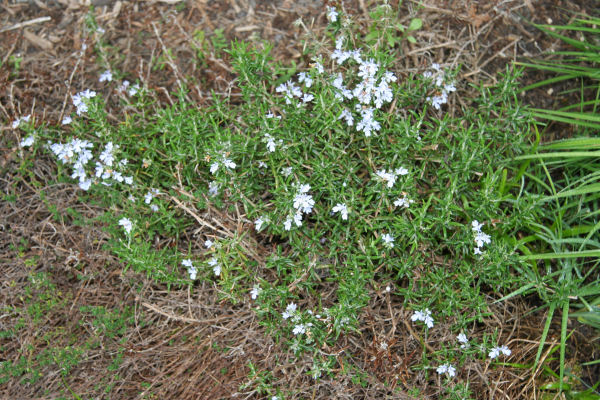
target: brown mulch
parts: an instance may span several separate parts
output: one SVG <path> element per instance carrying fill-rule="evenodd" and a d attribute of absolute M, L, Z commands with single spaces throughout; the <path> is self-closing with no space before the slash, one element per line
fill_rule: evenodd
<path fill-rule="evenodd" d="M 249 303 L 234 305 L 220 300 L 216 288 L 206 283 L 189 290 L 170 290 L 130 271 L 125 272 L 118 260 L 102 248 L 106 237 L 99 225 L 79 222 L 96 218 L 104 211 L 80 202 L 72 186 L 55 182 L 53 162 L 42 156 L 31 165 L 21 164 L 15 134 L 7 125 L 18 116 L 33 113 L 38 122 L 56 123 L 72 110 L 70 95 L 83 89 L 98 87 L 97 78 L 108 66 L 130 81 L 138 80 L 157 92 L 159 101 L 166 105 L 176 100 L 173 93 L 183 86 L 189 88 L 188 99 L 200 106 L 211 100 L 211 92 L 235 95 L 234 76 L 227 62 L 227 55 L 199 42 L 202 30 L 209 41 L 220 28 L 226 40 L 271 41 L 274 59 L 303 65 L 302 40 L 309 35 L 320 37 L 326 23 L 323 2 L 316 0 L 239 0 L 178 2 L 158 1 L 139 2 L 99 1 L 94 13 L 97 22 L 106 32 L 100 38 L 111 47 L 101 56 L 93 49 L 93 37 L 83 29 L 89 8 L 76 0 L 38 1 L 1 1 L 0 6 L 0 114 L 4 122 L 0 139 L 0 270 L 3 276 L 0 292 L 0 332 L 23 326 L 18 336 L 0 336 L 0 361 L 35 360 L 44 350 L 63 347 L 85 348 L 85 359 L 63 376 L 57 363 L 46 362 L 37 381 L 25 382 L 18 376 L 0 385 L 0 398 L 54 398 L 76 394 L 84 398 L 143 398 L 172 399 L 267 398 L 250 385 L 250 361 L 258 371 L 270 371 L 272 386 L 293 390 L 296 398 L 343 399 L 412 398 L 406 391 L 413 387 L 422 387 L 422 398 L 438 398 L 441 386 L 430 387 L 422 374 L 410 369 L 420 358 L 418 337 L 402 321 L 408 318 L 400 300 L 376 287 L 365 315 L 361 333 L 341 338 L 338 348 L 328 349 L 344 365 L 355 365 L 371 374 L 361 379 L 348 374 L 314 380 L 305 373 L 312 367 L 312 359 L 295 359 L 261 328 Z M 546 50 L 560 45 L 522 21 L 562 23 L 573 17 L 563 10 L 589 11 L 589 1 L 546 0 L 467 2 L 444 0 L 428 0 L 423 7 L 410 0 L 400 6 L 406 21 L 416 14 L 424 20 L 424 28 L 415 34 L 418 45 L 403 44 L 405 57 L 399 64 L 408 72 L 419 72 L 433 61 L 461 67 L 460 80 L 466 84 L 491 84 L 510 62 L 520 57 L 539 56 Z M 522 317 L 531 306 L 525 299 L 498 305 L 494 315 L 471 334 L 496 329 L 514 351 L 514 362 L 526 364 L 534 360 L 545 313 Z M 527 368 L 489 368 L 475 363 L 465 366 L 463 380 L 472 382 L 471 390 L 481 399 L 535 397 L 543 380 Z M 133 319 L 123 334 L 89 344 L 97 329 L 89 324 L 83 306 L 100 306 L 126 314 L 132 309 Z M 575 330 L 569 351 L 571 359 L 592 360 L 595 354 L 583 327 Z M 374 1 L 360 0 L 344 2 L 344 6 L 362 25 Z M 542 90 L 526 94 L 526 100 L 541 107 L 553 105 Z M 33 310 L 23 313 L 33 299 L 43 299 L 48 306 L 39 317 Z M 53 286 L 49 289 L 35 284 L 31 277 L 43 272 Z M 439 325 L 431 334 L 442 340 L 452 334 Z M 591 384 L 598 368 L 581 371 Z M 559 321 L 552 326 L 550 341 L 557 342 Z M 120 116 L 119 104 L 109 104 L 108 113 Z M 540 78 L 530 71 L 526 81 Z M 201 61 L 195 48 L 205 49 Z"/>

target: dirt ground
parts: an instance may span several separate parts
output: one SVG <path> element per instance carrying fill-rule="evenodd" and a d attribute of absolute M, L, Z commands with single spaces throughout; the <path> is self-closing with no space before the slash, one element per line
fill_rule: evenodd
<path fill-rule="evenodd" d="M 131 323 L 117 337 L 107 338 L 86 353 L 85 361 L 73 366 L 66 377 L 56 365 L 48 362 L 37 382 L 23 382 L 16 378 L 0 384 L 0 397 L 8 399 L 56 398 L 76 394 L 82 398 L 136 398 L 175 399 L 262 398 L 252 389 L 241 386 L 249 381 L 250 361 L 259 370 L 271 371 L 273 385 L 293 388 L 301 399 L 367 399 L 412 398 L 403 388 L 423 386 L 427 398 L 436 398 L 436 391 L 426 388 L 423 377 L 409 369 L 415 355 L 402 348 L 403 336 L 411 333 L 403 327 L 396 332 L 398 345 L 385 354 L 378 353 L 375 333 L 389 325 L 390 311 L 402 317 L 401 301 L 375 292 L 366 313 L 363 333 L 345 336 L 331 353 L 344 354 L 372 373 L 363 383 L 346 378 L 313 380 L 302 372 L 311 360 L 296 360 L 260 327 L 249 304 L 219 303 L 215 288 L 205 284 L 191 292 L 183 290 L 170 290 L 124 268 L 102 245 L 106 238 L 100 226 L 78 223 L 84 218 L 92 219 L 102 211 L 80 201 L 70 186 L 54 182 L 56 170 L 53 161 L 42 156 L 31 165 L 22 165 L 9 122 L 21 115 L 34 114 L 37 121 L 57 124 L 70 110 L 70 95 L 85 88 L 93 88 L 104 66 L 83 31 L 90 2 L 71 0 L 1 0 L 0 5 L 0 112 L 3 123 L 0 139 L 0 270 L 2 276 L 0 292 L 0 332 L 25 324 L 25 334 L 14 337 L 0 336 L 0 361 L 18 362 L 21 353 L 30 356 L 48 347 L 81 347 L 95 328 L 81 323 L 84 306 L 101 306 L 131 315 Z M 225 53 L 209 52 L 200 64 L 195 56 L 201 30 L 208 39 L 217 31 L 227 40 L 272 41 L 274 59 L 305 64 L 301 51 L 304 37 L 320 37 L 326 23 L 323 0 L 201 0 L 182 2 L 171 0 L 137 2 L 94 0 L 96 21 L 105 31 L 101 39 L 111 46 L 106 57 L 129 81 L 139 80 L 158 93 L 158 101 L 170 104 L 173 92 L 183 83 L 189 88 L 188 99 L 200 105 L 210 100 L 210 91 L 235 95 L 234 78 Z M 526 23 L 564 23 L 574 16 L 568 12 L 588 12 L 600 2 L 581 0 L 504 0 L 476 1 L 424 0 L 421 4 L 408 0 L 401 5 L 407 21 L 418 15 L 425 24 L 416 34 L 417 44 L 403 43 L 405 59 L 398 62 L 403 72 L 417 71 L 436 61 L 462 66 L 459 79 L 466 84 L 491 84 L 508 63 L 524 57 L 537 57 L 561 45 Z M 507 333 L 522 364 L 533 362 L 544 322 L 544 312 L 524 316 L 536 299 L 522 299 L 502 304 L 486 324 Z M 534 398 L 542 381 L 538 370 L 533 377 L 529 369 L 510 368 L 485 371 L 475 364 L 466 367 L 473 378 L 471 390 L 483 399 L 511 399 Z M 589 361 L 598 358 L 588 332 L 573 321 L 568 360 Z M 19 321 L 6 307 L 26 307 L 30 298 L 47 296 L 47 306 L 38 317 Z M 343 1 L 343 8 L 364 26 L 374 0 Z M 545 89 L 526 94 L 526 101 L 540 107 L 551 107 L 562 98 L 546 96 Z M 589 384 L 600 375 L 598 367 L 578 372 Z M 557 318 L 550 332 L 550 342 L 558 341 L 560 322 Z M 30 276 L 43 272 L 50 282 L 37 285 Z M 108 105 L 109 114 L 120 115 L 117 103 Z M 525 81 L 540 78 L 532 73 Z"/>

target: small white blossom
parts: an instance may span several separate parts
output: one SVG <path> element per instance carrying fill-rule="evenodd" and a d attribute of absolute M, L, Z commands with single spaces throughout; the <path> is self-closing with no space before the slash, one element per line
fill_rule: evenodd
<path fill-rule="evenodd" d="M 260 216 L 254 222 L 256 231 L 260 231 L 263 225 L 266 221 L 266 217 Z"/>
<path fill-rule="evenodd" d="M 69 116 L 65 116 L 62 121 L 62 125 L 67 125 L 71 123 L 72 122 L 72 118 Z"/>
<path fill-rule="evenodd" d="M 190 277 L 191 280 L 195 280 L 197 275 L 197 268 L 193 266 L 191 259 L 186 259 L 182 260 L 182 265 L 188 269 L 188 273 Z"/>
<path fill-rule="evenodd" d="M 292 171 L 292 167 L 285 167 L 287 168 L 282 168 L 282 175 L 285 177 L 287 177 L 291 175 Z"/>
<path fill-rule="evenodd" d="M 432 328 L 434 325 L 434 321 L 432 317 L 431 316 L 431 312 L 427 307 L 425 310 L 421 311 L 415 311 L 411 317 L 412 322 L 419 321 L 424 322 L 425 324 L 428 328 Z"/>
<path fill-rule="evenodd" d="M 304 324 L 298 324 L 294 326 L 293 330 L 293 334 L 295 335 L 304 334 L 306 331 L 306 325 Z"/>
<path fill-rule="evenodd" d="M 250 290 L 251 298 L 255 301 L 260 294 L 262 290 L 258 285 L 256 285 Z"/>
<path fill-rule="evenodd" d="M 29 122 L 31 118 L 31 115 L 26 115 L 28 116 L 21 117 L 16 119 L 12 124 L 12 128 L 15 129 L 19 127 L 23 122 Z"/>
<path fill-rule="evenodd" d="M 132 221 L 125 217 L 124 217 L 120 219 L 118 223 L 122 226 L 127 234 L 129 234 L 131 231 L 133 227 Z"/>
<path fill-rule="evenodd" d="M 298 74 L 298 82 L 302 83 L 303 81 L 307 88 L 310 88 L 312 85 L 313 81 L 311 77 L 305 72 L 301 72 L 299 73 Z"/>
<path fill-rule="evenodd" d="M 150 204 L 150 209 L 154 212 L 160 211 L 159 210 L 159 209 L 158 205 L 154 204 L 152 204 L 151 206 Z"/>
<path fill-rule="evenodd" d="M 337 205 L 333 207 L 332 212 L 337 213 L 339 212 L 340 213 L 343 220 L 347 220 L 348 218 L 348 210 L 346 204 L 342 203 L 335 204 Z"/>
<path fill-rule="evenodd" d="M 338 120 L 344 118 L 348 126 L 353 126 L 354 122 L 354 118 L 352 114 L 348 109 L 344 109 L 338 118 Z"/>
<path fill-rule="evenodd" d="M 394 238 L 391 234 L 387 233 L 386 233 L 381 236 L 381 237 L 386 247 L 391 248 L 393 248 L 395 239 Z"/>
<path fill-rule="evenodd" d="M 327 19 L 331 22 L 336 22 L 338 18 L 338 13 L 335 7 L 326 6 L 327 10 Z"/>
<path fill-rule="evenodd" d="M 509 356 L 511 355 L 511 351 L 507 346 L 503 345 L 498 347 L 492 348 L 488 355 L 491 359 L 495 359 L 496 358 L 501 354 L 506 355 L 504 356 Z"/>
<path fill-rule="evenodd" d="M 213 266 L 213 271 L 215 275 L 216 276 L 220 276 L 221 272 L 221 265 L 220 265 L 215 257 L 212 257 L 208 262 L 208 263 L 212 268 Z"/>
<path fill-rule="evenodd" d="M 211 197 L 218 195 L 219 187 L 219 183 L 215 181 L 212 181 L 209 183 L 208 192 Z"/>
<path fill-rule="evenodd" d="M 460 333 L 456 338 L 459 343 L 461 343 L 460 347 L 462 348 L 466 348 L 469 346 L 467 337 L 464 333 Z"/>
<path fill-rule="evenodd" d="M 106 70 L 101 74 L 99 78 L 99 82 L 103 82 L 108 81 L 108 82 L 112 81 L 113 77 L 111 72 L 110 70 Z"/>
<path fill-rule="evenodd" d="M 214 242 L 212 240 L 208 239 L 204 242 L 204 244 L 205 248 L 209 249 L 210 248 L 213 246 Z"/>
<path fill-rule="evenodd" d="M 283 319 L 287 320 L 288 319 L 293 316 L 294 316 L 297 310 L 297 306 L 296 304 L 292 302 L 293 303 L 288 304 L 285 311 L 282 314 Z"/>
<path fill-rule="evenodd" d="M 22 139 L 20 143 L 20 147 L 28 147 L 32 146 L 35 141 L 35 139 L 33 135 L 31 135 L 26 138 Z"/>
<path fill-rule="evenodd" d="M 455 377 L 456 374 L 455 367 L 448 363 L 446 364 L 440 365 L 436 370 L 438 374 L 443 375 L 441 374 L 446 374 L 450 377 Z"/>
<path fill-rule="evenodd" d="M 135 84 L 130 87 L 129 88 L 127 91 L 129 95 L 129 96 L 133 96 L 137 94 L 140 88 L 139 84 Z"/>
<path fill-rule="evenodd" d="M 397 207 L 409 208 L 410 204 L 414 203 L 414 200 L 410 199 L 408 199 L 405 195 L 404 197 L 396 199 L 393 204 Z"/>

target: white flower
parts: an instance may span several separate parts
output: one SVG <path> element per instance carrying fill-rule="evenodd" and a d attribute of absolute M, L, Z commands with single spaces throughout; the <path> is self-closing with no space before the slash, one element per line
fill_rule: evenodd
<path fill-rule="evenodd" d="M 125 217 L 121 218 L 118 223 L 123 227 L 127 234 L 129 234 L 131 231 L 133 226 L 131 220 Z"/>
<path fill-rule="evenodd" d="M 16 119 L 12 124 L 12 128 L 15 129 L 19 127 L 23 122 L 29 122 L 31 117 L 31 115 L 26 115 L 28 116 L 21 117 Z"/>
<path fill-rule="evenodd" d="M 235 169 L 236 167 L 236 163 L 229 159 L 228 158 L 224 158 L 223 161 L 223 165 L 228 168 L 231 169 Z"/>
<path fill-rule="evenodd" d="M 497 358 L 500 354 L 504 354 L 505 356 L 509 356 L 511 355 L 511 351 L 507 346 L 503 345 L 498 347 L 492 348 L 488 355 L 491 359 L 493 359 Z"/>
<path fill-rule="evenodd" d="M 144 200 L 146 204 L 150 204 L 156 195 L 160 194 L 160 193 L 158 189 L 152 188 L 151 190 L 146 193 Z"/>
<path fill-rule="evenodd" d="M 80 180 L 79 185 L 80 188 L 85 191 L 89 190 L 90 186 L 91 188 L 91 183 L 92 183 L 91 179 L 86 179 L 84 180 Z"/>
<path fill-rule="evenodd" d="M 154 204 L 152 204 L 151 206 L 150 204 L 150 208 L 153 212 L 157 212 L 159 209 L 158 205 Z"/>
<path fill-rule="evenodd" d="M 283 319 L 287 320 L 287 319 L 291 317 L 295 314 L 297 309 L 297 305 L 296 304 L 292 302 L 293 303 L 288 304 L 285 311 L 282 314 Z"/>
<path fill-rule="evenodd" d="M 479 223 L 477 220 L 473 220 L 475 221 L 472 221 L 472 230 L 477 233 L 478 232 L 480 232 L 483 225 L 483 223 Z"/>
<path fill-rule="evenodd" d="M 410 204 L 414 203 L 414 200 L 410 199 L 408 199 L 405 195 L 403 198 L 399 198 L 394 201 L 394 206 L 399 207 L 409 208 Z"/>
<path fill-rule="evenodd" d="M 305 72 L 301 72 L 299 73 L 298 74 L 298 82 L 302 83 L 303 81 L 307 88 L 310 88 L 312 85 L 313 81 L 311 77 Z"/>
<path fill-rule="evenodd" d="M 306 94 L 303 95 L 302 101 L 305 103 L 307 103 L 313 100 L 314 98 L 315 97 L 311 94 L 306 93 Z"/>
<path fill-rule="evenodd" d="M 266 147 L 267 145 L 267 150 L 272 153 L 273 152 L 275 152 L 276 147 L 276 143 L 273 137 L 269 134 L 265 134 L 265 137 L 267 141 Z"/>
<path fill-rule="evenodd" d="M 258 285 L 254 285 L 250 292 L 251 296 L 251 297 L 253 300 L 257 299 L 257 298 L 262 290 Z"/>
<path fill-rule="evenodd" d="M 346 204 L 342 203 L 335 204 L 337 205 L 333 207 L 332 212 L 336 213 L 338 212 L 340 213 L 343 220 L 347 220 L 348 218 L 348 210 Z"/>
<path fill-rule="evenodd" d="M 206 248 L 208 249 L 212 247 L 214 243 L 213 242 L 212 240 L 208 239 L 204 242 L 205 249 Z"/>
<path fill-rule="evenodd" d="M 322 64 L 319 60 L 315 61 L 314 67 L 316 68 L 318 74 L 322 74 L 324 73 L 324 69 Z"/>
<path fill-rule="evenodd" d="M 459 343 L 461 343 L 460 347 L 462 348 L 466 348 L 469 347 L 468 340 L 467 336 L 463 333 L 460 333 L 456 338 Z"/>
<path fill-rule="evenodd" d="M 285 177 L 287 177 L 291 175 L 292 171 L 292 167 L 285 167 L 287 168 L 282 168 L 282 175 Z"/>
<path fill-rule="evenodd" d="M 356 125 L 357 131 L 363 131 L 366 137 L 370 137 L 373 131 L 379 131 L 381 127 L 380 123 L 374 119 L 374 109 L 368 107 L 359 109 L 360 105 L 357 105 L 359 110 L 361 114 L 362 120 Z"/>
<path fill-rule="evenodd" d="M 354 120 L 353 116 L 349 110 L 348 109 L 344 109 L 338 118 L 338 120 L 344 118 L 348 126 L 353 126 Z"/>
<path fill-rule="evenodd" d="M 425 324 L 428 328 L 432 328 L 434 324 L 434 320 L 431 316 L 431 312 L 427 307 L 425 310 L 421 311 L 415 311 L 411 317 L 411 319 L 413 322 L 417 321 L 421 321 L 425 323 Z"/>
<path fill-rule="evenodd" d="M 286 220 L 284 222 L 284 228 L 286 231 L 290 231 L 291 230 L 292 218 L 288 216 Z"/>
<path fill-rule="evenodd" d="M 300 212 L 296 212 L 294 215 L 293 220 L 297 227 L 298 227 L 302 226 L 302 215 Z"/>
<path fill-rule="evenodd" d="M 131 83 L 127 80 L 124 80 L 121 85 L 118 89 L 121 93 L 122 92 L 126 91 L 130 84 Z"/>
<path fill-rule="evenodd" d="M 336 22 L 338 18 L 338 13 L 335 7 L 326 6 L 327 10 L 327 19 L 331 22 Z"/>
<path fill-rule="evenodd" d="M 88 111 L 88 106 L 86 101 L 96 96 L 96 92 L 88 89 L 84 91 L 80 92 L 76 94 L 72 97 L 73 105 L 77 108 L 76 112 L 78 116 L 80 116 Z"/>
<path fill-rule="evenodd" d="M 182 261 L 182 265 L 186 267 L 187 267 L 189 276 L 190 275 L 190 280 L 195 280 L 196 278 L 197 272 L 197 268 L 193 266 L 191 259 L 185 259 L 183 260 Z"/>
<path fill-rule="evenodd" d="M 489 244 L 491 241 L 491 240 L 490 236 L 482 232 L 478 232 L 475 237 L 475 241 L 477 245 L 477 247 L 481 247 L 485 244 Z"/>
<path fill-rule="evenodd" d="M 392 188 L 395 183 L 396 179 L 396 174 L 392 173 L 393 172 L 388 172 L 385 170 L 378 170 L 376 173 L 377 177 L 378 176 L 383 180 L 387 182 L 387 184 L 386 184 L 388 188 Z"/>
<path fill-rule="evenodd" d="M 311 187 L 308 185 L 301 185 L 299 192 L 295 197 L 293 203 L 293 207 L 298 211 L 308 214 L 312 212 L 312 209 L 315 203 L 311 195 L 307 194 L 307 192 Z"/>
<path fill-rule="evenodd" d="M 263 225 L 266 221 L 266 217 L 260 216 L 254 221 L 256 231 L 260 231 Z"/>
<path fill-rule="evenodd" d="M 456 375 L 455 371 L 455 367 L 448 363 L 446 364 L 440 365 L 436 370 L 438 374 L 443 375 L 441 374 L 446 374 L 450 377 L 454 377 Z"/>
<path fill-rule="evenodd" d="M 219 183 L 215 181 L 211 181 L 209 184 L 208 192 L 211 197 L 213 197 L 217 195 L 219 190 Z"/>
<path fill-rule="evenodd" d="M 293 331 L 294 335 L 304 334 L 306 331 L 306 325 L 302 324 L 298 324 L 294 326 Z"/>
<path fill-rule="evenodd" d="M 20 143 L 20 147 L 27 147 L 32 146 L 35 141 L 35 139 L 33 135 L 31 135 L 26 138 L 22 139 Z"/>
<path fill-rule="evenodd" d="M 214 257 L 208 261 L 208 264 L 213 267 L 213 271 L 215 275 L 216 276 L 220 276 L 221 272 L 221 267 L 216 258 Z"/>
<path fill-rule="evenodd" d="M 99 82 L 103 82 L 108 81 L 108 82 L 112 81 L 113 77 L 111 72 L 110 70 L 106 70 L 101 74 L 99 78 Z"/>
<path fill-rule="evenodd" d="M 379 69 L 379 65 L 372 59 L 363 62 L 359 67 L 359 71 L 358 76 L 360 76 L 364 80 L 367 78 L 373 78 Z"/>
<path fill-rule="evenodd" d="M 138 92 L 140 88 L 139 84 L 134 84 L 129 88 L 127 92 L 128 92 L 129 96 L 133 96 L 138 93 Z"/>
<path fill-rule="evenodd" d="M 72 122 L 72 118 L 69 116 L 65 116 L 62 121 L 62 125 L 67 125 L 71 123 Z"/>
<path fill-rule="evenodd" d="M 393 248 L 394 246 L 394 237 L 388 233 L 384 234 L 381 237 L 384 242 L 385 246 L 389 248 Z"/>

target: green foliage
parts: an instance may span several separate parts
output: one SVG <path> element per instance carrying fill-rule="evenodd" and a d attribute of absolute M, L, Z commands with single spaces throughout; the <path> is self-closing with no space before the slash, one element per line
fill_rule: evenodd
<path fill-rule="evenodd" d="M 560 370 L 557 383 L 561 391 L 570 392 L 570 385 L 563 382 L 566 369 L 565 359 L 568 317 L 576 317 L 581 322 L 600 329 L 600 279 L 598 272 L 600 249 L 600 224 L 597 217 L 600 182 L 598 178 L 600 174 L 596 160 L 600 141 L 588 135 L 597 133 L 600 119 L 596 116 L 600 91 L 598 47 L 597 43 L 600 33 L 597 18 L 576 19 L 570 26 L 536 26 L 548 34 L 555 37 L 572 46 L 576 50 L 557 53 L 561 60 L 520 63 L 528 67 L 553 72 L 556 76 L 523 88 L 527 90 L 567 80 L 576 80 L 581 82 L 580 102 L 557 110 L 534 110 L 534 115 L 540 118 L 572 124 L 579 130 L 573 138 L 541 144 L 539 133 L 529 153 L 515 158 L 518 162 L 524 160 L 517 179 L 526 178 L 520 185 L 520 193 L 536 199 L 535 203 L 540 211 L 536 217 L 530 220 L 526 230 L 532 234 L 517 241 L 517 247 L 525 253 L 521 260 L 527 261 L 519 272 L 527 277 L 530 283 L 521 287 L 510 295 L 525 294 L 535 291 L 548 309 L 547 319 L 533 368 L 537 367 L 548 335 L 552 318 L 559 311 L 561 315 Z M 580 40 L 574 40 L 558 32 L 569 32 L 579 35 Z"/>

